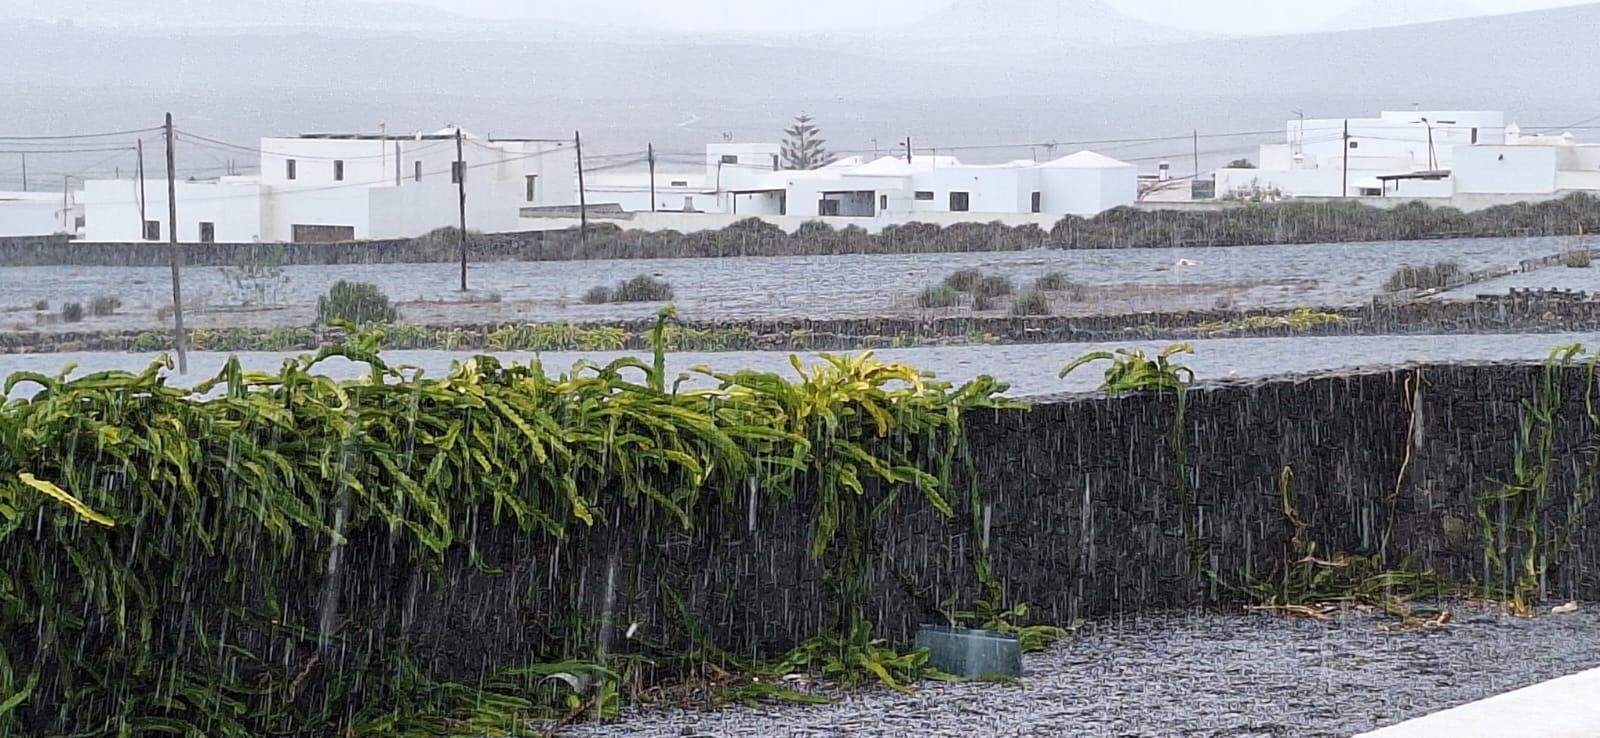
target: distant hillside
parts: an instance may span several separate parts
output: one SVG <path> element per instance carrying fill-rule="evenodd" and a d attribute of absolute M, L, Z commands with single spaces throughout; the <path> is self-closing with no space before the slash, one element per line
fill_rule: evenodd
<path fill-rule="evenodd" d="M 1462 0 L 1406 0 L 1402 3 L 1391 0 L 1370 0 L 1361 5 L 1340 15 L 1324 26 L 1324 30 L 1333 31 L 1369 29 L 1409 25 L 1482 16 L 1483 10 Z"/>
<path fill-rule="evenodd" d="M 1096 46 L 1146 45 L 1201 39 L 1207 35 L 1142 21 L 1119 12 L 1100 0 L 1056 0 L 1049 2 L 1034 0 L 958 0 L 953 5 L 923 21 L 904 29 L 912 36 L 927 39 L 962 39 L 972 43 L 1005 44 L 1016 41 L 1053 45 Z"/>

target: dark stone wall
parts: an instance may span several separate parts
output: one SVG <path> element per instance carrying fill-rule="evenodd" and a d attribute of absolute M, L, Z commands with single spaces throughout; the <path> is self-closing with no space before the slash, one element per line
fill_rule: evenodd
<path fill-rule="evenodd" d="M 1065 397 L 1024 410 L 974 413 L 968 423 L 977 483 L 988 511 L 991 558 L 1009 603 L 1028 602 L 1035 620 L 1051 622 L 1153 609 L 1240 604 L 1238 595 L 1196 570 L 1192 550 L 1225 582 L 1269 575 L 1296 558 L 1278 490 L 1282 471 L 1291 468 L 1298 509 L 1320 554 L 1385 555 L 1390 566 L 1437 570 L 1450 583 L 1480 585 L 1490 579 L 1476 500 L 1497 479 L 1511 478 L 1523 403 L 1538 393 L 1542 366 L 1525 364 L 1414 367 L 1200 386 L 1189 395 L 1185 433 L 1198 541 L 1187 541 L 1170 443 L 1174 408 L 1173 397 Z M 616 556 L 614 635 L 621 652 L 635 647 L 620 634 L 637 622 L 639 637 L 688 645 L 668 590 L 682 597 L 693 622 L 718 646 L 745 656 L 772 656 L 817 632 L 829 615 L 832 596 L 822 575 L 832 560 L 811 560 L 809 499 L 788 505 L 714 519 L 692 534 L 664 521 L 647 521 L 643 537 L 594 535 L 557 546 L 487 536 L 477 553 L 508 574 L 486 575 L 462 558 L 437 577 L 449 584 L 422 598 L 414 630 L 423 644 L 462 664 L 497 663 L 555 633 L 591 643 L 599 632 L 609 557 Z M 919 623 L 940 622 L 939 603 L 954 595 L 965 606 L 978 592 L 971 566 L 984 513 L 962 502 L 954 519 L 943 519 L 909 492 L 884 515 L 866 612 L 881 636 L 905 640 Z M 1592 480 L 1596 427 L 1586 412 L 1587 369 L 1576 366 L 1557 375 L 1564 395 L 1558 416 L 1549 495 L 1538 519 L 1542 538 L 1551 542 L 1568 522 L 1573 496 Z M 1554 555 L 1545 589 L 1552 600 L 1600 598 L 1600 516 L 1592 505 L 1574 518 L 1567 547 Z M 555 598 L 580 603 L 585 616 L 563 629 L 549 626 Z M 524 593 L 537 590 L 545 602 L 529 604 Z M 1392 512 L 1392 537 L 1382 548 Z"/>

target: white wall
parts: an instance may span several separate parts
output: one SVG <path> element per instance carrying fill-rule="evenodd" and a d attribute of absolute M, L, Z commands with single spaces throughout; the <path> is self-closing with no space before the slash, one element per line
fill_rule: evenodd
<path fill-rule="evenodd" d="M 270 239 L 262 231 L 260 186 L 250 179 L 225 179 L 218 182 L 176 182 L 178 237 L 181 242 L 191 243 L 200 241 L 200 222 L 213 222 L 216 242 L 244 243 Z M 143 240 L 144 232 L 138 206 L 138 184 L 136 180 L 88 180 L 82 196 L 85 220 L 83 240 L 101 242 L 129 242 Z M 167 188 L 165 182 L 146 181 L 146 219 L 160 222 L 160 241 L 169 239 Z"/>
<path fill-rule="evenodd" d="M 1455 182 L 1455 192 L 1467 194 L 1548 194 L 1557 191 L 1557 147 L 1523 145 L 1463 147 L 1457 151 L 1453 171 Z"/>
<path fill-rule="evenodd" d="M 0 193 L 0 236 L 31 236 L 48 235 L 71 231 L 76 207 L 75 201 L 68 207 L 67 222 L 63 222 L 61 196 L 36 193 Z"/>
<path fill-rule="evenodd" d="M 354 238 L 374 238 L 369 217 L 369 188 L 281 188 L 263 188 L 260 203 L 263 241 L 292 241 L 293 225 L 349 226 L 354 229 Z"/>
<path fill-rule="evenodd" d="M 1091 215 L 1122 205 L 1131 205 L 1138 200 L 1138 173 L 1136 167 L 1130 165 L 1123 167 L 1094 168 L 1090 167 L 1042 167 L 1041 172 L 1043 211 L 1055 214 Z"/>

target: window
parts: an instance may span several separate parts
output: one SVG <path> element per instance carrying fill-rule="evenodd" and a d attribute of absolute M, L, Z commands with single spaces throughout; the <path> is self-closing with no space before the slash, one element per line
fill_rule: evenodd
<path fill-rule="evenodd" d="M 887 195 L 879 195 L 879 208 L 880 212 L 888 210 L 888 200 Z"/>
<path fill-rule="evenodd" d="M 823 200 L 819 202 L 818 216 L 838 216 L 840 211 L 840 200 Z"/>
<path fill-rule="evenodd" d="M 414 164 L 414 181 L 421 182 L 423 178 L 423 163 L 417 160 Z"/>
<path fill-rule="evenodd" d="M 1042 212 L 1042 194 L 1038 190 L 1031 193 L 1031 213 L 1038 213 Z"/>
<path fill-rule="evenodd" d="M 780 160 L 777 154 L 771 155 L 772 165 L 772 170 L 777 172 L 780 168 Z"/>
<path fill-rule="evenodd" d="M 451 183 L 456 184 L 463 182 L 463 178 L 465 167 L 463 161 L 454 161 L 451 166 Z"/>
<path fill-rule="evenodd" d="M 736 155 L 722 155 L 720 159 L 720 164 L 738 164 L 738 159 Z"/>
<path fill-rule="evenodd" d="M 1351 140 L 1347 146 L 1351 149 L 1355 149 L 1359 148 L 1359 141 Z"/>
<path fill-rule="evenodd" d="M 688 187 L 689 185 L 688 181 L 684 180 L 674 180 L 670 181 L 670 187 Z"/>
<path fill-rule="evenodd" d="M 215 243 L 215 224 L 212 222 L 199 222 L 199 243 Z"/>
<path fill-rule="evenodd" d="M 333 163 L 333 175 L 334 181 L 344 181 L 344 161 L 340 160 L 335 160 Z"/>
<path fill-rule="evenodd" d="M 295 180 L 297 177 L 297 162 L 293 159 L 288 159 L 286 162 L 286 178 L 289 180 Z"/>
<path fill-rule="evenodd" d="M 1477 144 L 1479 139 L 1479 130 L 1477 127 L 1471 128 L 1470 141 L 1471 144 Z"/>
<path fill-rule="evenodd" d="M 916 191 L 913 198 L 918 201 L 933 201 L 935 198 L 935 193 L 931 191 Z"/>
<path fill-rule="evenodd" d="M 525 175 L 525 197 L 527 202 L 535 202 L 536 198 L 537 184 L 538 175 Z"/>
<path fill-rule="evenodd" d="M 144 223 L 144 240 L 157 241 L 161 239 L 161 227 L 159 221 L 151 220 L 146 220 Z"/>
<path fill-rule="evenodd" d="M 949 210 L 952 212 L 965 212 L 969 210 L 969 193 L 965 192 L 951 192 L 949 196 Z"/>

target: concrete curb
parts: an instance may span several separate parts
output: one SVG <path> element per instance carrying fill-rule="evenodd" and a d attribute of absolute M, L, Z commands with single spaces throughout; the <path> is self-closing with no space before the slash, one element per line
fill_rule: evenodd
<path fill-rule="evenodd" d="M 1544 738 L 1600 738 L 1600 668 L 1531 686 L 1360 735 L 1355 738 L 1414 738 L 1447 736 L 1454 738 L 1521 736 Z"/>

